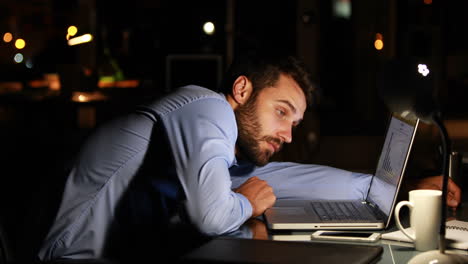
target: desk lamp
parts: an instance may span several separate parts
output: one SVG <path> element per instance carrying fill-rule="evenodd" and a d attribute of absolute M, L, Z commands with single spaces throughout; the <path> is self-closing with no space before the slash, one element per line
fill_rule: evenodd
<path fill-rule="evenodd" d="M 409 264 L 430 263 L 468 263 L 468 257 L 446 252 L 446 241 L 445 237 L 446 229 L 446 206 L 448 179 L 448 165 L 451 145 L 447 131 L 443 122 L 442 115 L 438 104 L 434 97 L 433 81 L 431 67 L 427 64 L 418 61 L 414 59 L 391 60 L 384 65 L 378 79 L 378 84 L 379 94 L 387 106 L 390 110 L 408 116 L 412 116 L 419 119 L 423 122 L 436 125 L 441 135 L 442 143 L 442 169 L 443 181 L 442 190 L 441 223 L 439 233 L 439 249 L 423 252 L 415 256 L 408 262 Z"/>

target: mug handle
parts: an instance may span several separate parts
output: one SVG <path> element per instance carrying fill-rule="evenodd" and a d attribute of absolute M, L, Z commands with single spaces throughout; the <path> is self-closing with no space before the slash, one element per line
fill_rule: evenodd
<path fill-rule="evenodd" d="M 399 228 L 401 232 L 413 241 L 416 239 L 414 235 L 412 236 L 408 233 L 405 230 L 400 221 L 399 216 L 400 209 L 404 206 L 408 206 L 410 209 L 411 210 L 413 209 L 413 205 L 411 202 L 407 201 L 401 201 L 396 205 L 395 212 L 395 218 L 397 227 Z"/>

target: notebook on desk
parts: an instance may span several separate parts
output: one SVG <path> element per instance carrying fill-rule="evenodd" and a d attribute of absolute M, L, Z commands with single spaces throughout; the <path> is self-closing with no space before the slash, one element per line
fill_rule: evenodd
<path fill-rule="evenodd" d="M 371 180 L 367 195 L 364 200 L 278 200 L 273 207 L 267 210 L 264 214 L 268 229 L 293 230 L 336 229 L 362 229 L 377 230 L 386 228 L 390 222 L 393 210 L 414 139 L 419 121 L 417 118 L 405 118 L 400 115 L 392 113 L 388 124 L 385 139 L 375 172 Z"/>

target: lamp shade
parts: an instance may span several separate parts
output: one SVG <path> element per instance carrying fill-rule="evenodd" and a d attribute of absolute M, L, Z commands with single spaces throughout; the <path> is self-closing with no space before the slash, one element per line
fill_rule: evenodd
<path fill-rule="evenodd" d="M 430 66 L 415 59 L 407 58 L 403 59 L 396 59 L 388 61 L 382 66 L 377 79 L 377 85 L 379 94 L 391 112 L 405 113 L 414 115 L 427 123 L 431 123 L 433 114 L 439 111 L 437 100 L 435 98 L 435 93 L 433 79 L 434 74 Z"/>

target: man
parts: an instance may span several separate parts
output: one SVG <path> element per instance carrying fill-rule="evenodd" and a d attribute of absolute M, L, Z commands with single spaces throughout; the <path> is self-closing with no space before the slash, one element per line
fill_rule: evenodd
<path fill-rule="evenodd" d="M 175 256 L 194 245 L 198 235 L 217 235 L 236 231 L 246 220 L 259 216 L 278 199 L 301 198 L 363 198 L 370 180 L 369 175 L 322 166 L 291 163 L 268 163 L 269 158 L 281 149 L 282 144 L 292 142 L 292 129 L 299 124 L 312 97 L 313 87 L 304 66 L 293 57 L 259 58 L 235 61 L 228 72 L 219 93 L 194 85 L 183 87 L 163 98 L 140 107 L 134 112 L 103 125 L 88 139 L 77 159 L 67 181 L 62 201 L 55 221 L 39 253 L 40 260 L 50 260 L 60 258 L 98 258 L 123 259 L 142 256 L 147 253 L 160 259 L 171 259 L 169 251 L 175 248 L 180 250 Z M 451 192 L 459 196 L 459 187 L 451 185 Z"/>

